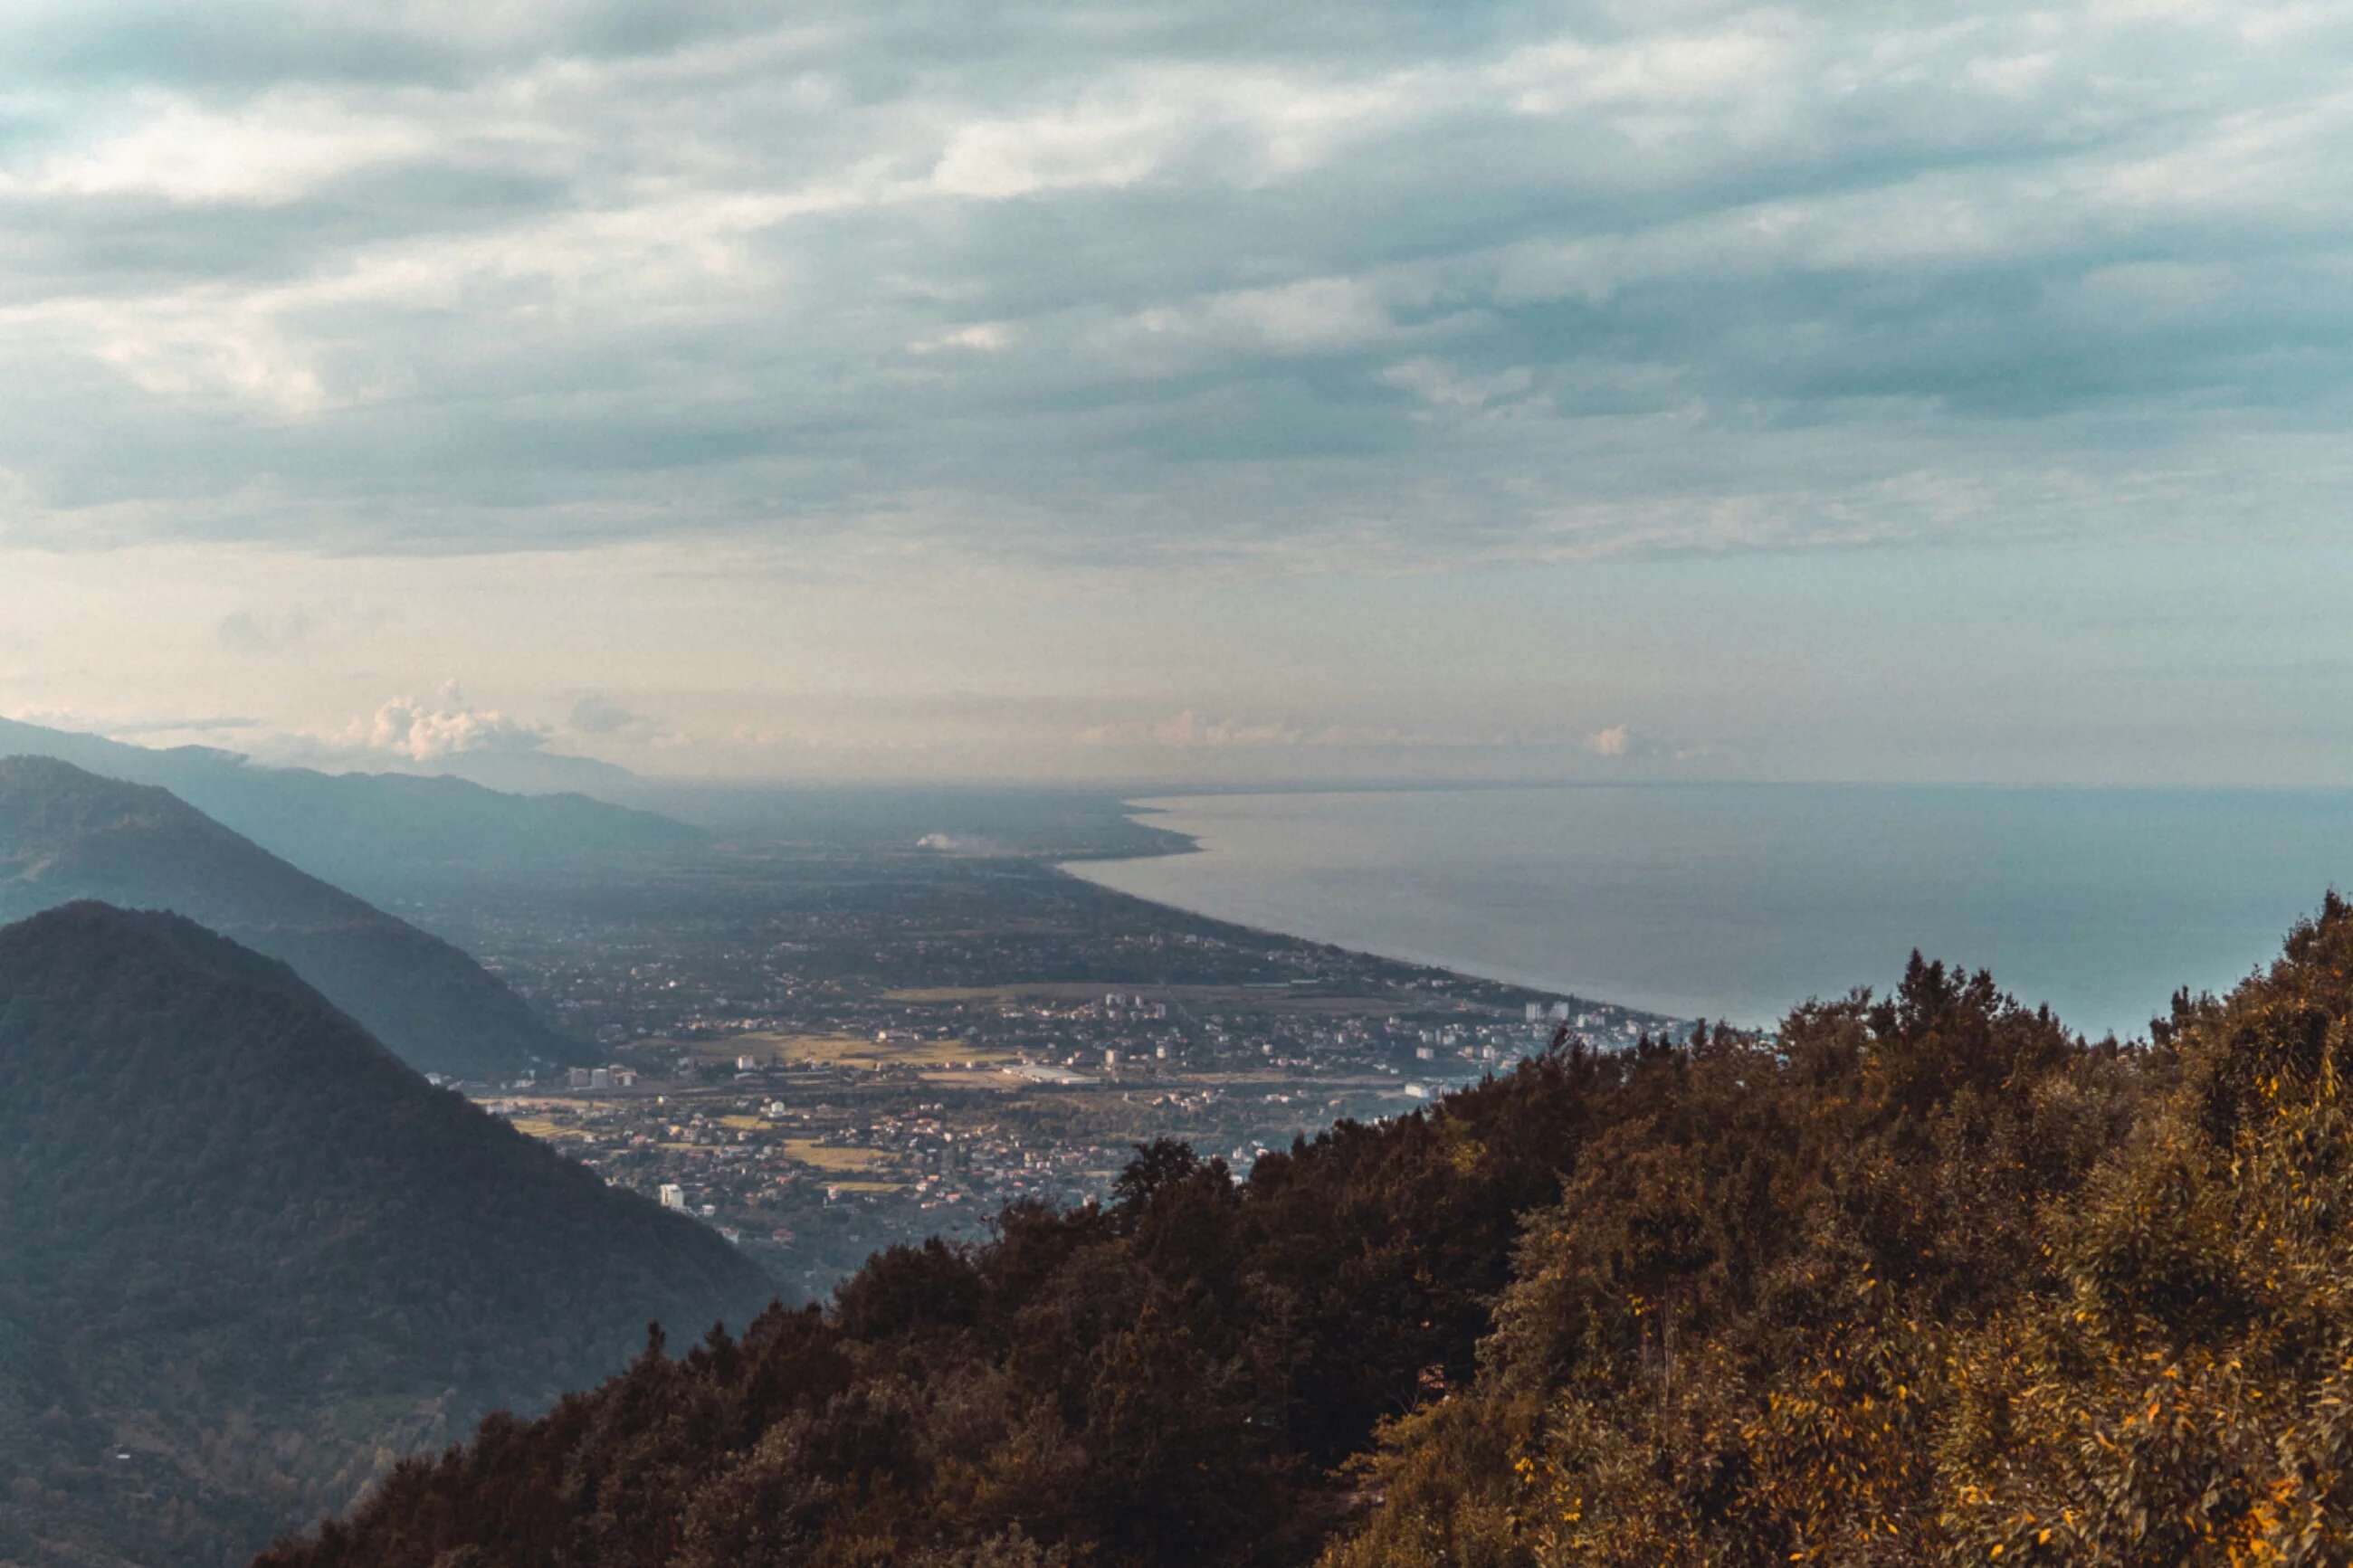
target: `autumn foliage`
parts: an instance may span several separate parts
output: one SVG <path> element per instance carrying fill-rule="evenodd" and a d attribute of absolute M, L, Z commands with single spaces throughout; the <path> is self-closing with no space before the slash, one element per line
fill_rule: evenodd
<path fill-rule="evenodd" d="M 715 1334 L 681 1357 L 654 1348 L 626 1375 L 531 1424 L 494 1420 L 470 1446 L 403 1468 L 355 1517 L 269 1554 L 267 1568 L 1249 1563 L 1536 1565 L 1580 1563 L 2327 1563 L 2353 1559 L 2353 1259 L 2347 1242 L 2353 1167 L 2342 1086 L 2353 1070 L 2353 913 L 2333 897 L 2272 968 L 2224 999 L 2179 996 L 2145 1044 L 2086 1043 L 1977 975 L 1915 960 L 1894 991 L 1801 1007 L 1768 1039 L 1718 1029 L 1607 1058 L 1568 1048 L 1382 1127 L 1344 1125 L 1234 1180 L 1173 1144 L 1143 1150 L 1107 1205 L 1009 1212 L 991 1244 L 881 1254 L 823 1311 L 770 1312 L 738 1342 Z"/>

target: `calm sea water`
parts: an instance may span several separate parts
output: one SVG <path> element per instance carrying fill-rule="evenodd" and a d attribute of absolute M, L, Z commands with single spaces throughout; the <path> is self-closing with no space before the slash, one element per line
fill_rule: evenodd
<path fill-rule="evenodd" d="M 1072 871 L 1109 887 L 1220 918 L 1389 955 L 1662 1011 L 1767 1023 L 1802 999 L 1893 984 L 1911 949 L 1992 972 L 2027 1003 L 2048 1002 L 2077 1030 L 2139 1035 L 2178 985 L 2222 990 L 2274 954 L 2286 929 L 2332 886 L 2353 890 L 2353 793 L 1700 785 L 1654 785 L 1189 796 L 1143 802 L 1152 822 L 1198 837 L 1200 854 L 1073 865 Z"/>

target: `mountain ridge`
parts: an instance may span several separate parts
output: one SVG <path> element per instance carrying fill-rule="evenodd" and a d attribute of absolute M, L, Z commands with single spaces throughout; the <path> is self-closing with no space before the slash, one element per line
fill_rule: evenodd
<path fill-rule="evenodd" d="M 80 901 L 0 929 L 0 1563 L 225 1564 L 241 1561 L 272 1534 L 345 1502 L 397 1452 L 448 1440 L 492 1409 L 535 1406 L 618 1367 L 655 1318 L 691 1332 L 723 1316 L 741 1321 L 773 1295 L 765 1277 L 712 1231 L 622 1191 L 412 1071 L 284 964 L 184 919 Z"/>
<path fill-rule="evenodd" d="M 538 1063 L 586 1060 L 586 1048 L 565 1038 L 495 977 L 459 949 L 271 854 L 162 788 L 105 778 L 51 757 L 0 757 L 0 921 L 83 898 L 141 908 L 167 907 L 288 962 L 413 1066 L 458 1077 L 513 1077 Z"/>
<path fill-rule="evenodd" d="M 419 886 L 478 883 L 487 878 L 560 875 L 641 858 L 693 854 L 709 842 L 702 830 L 653 813 L 573 793 L 514 795 L 446 774 L 340 773 L 259 765 L 237 752 L 207 747 L 145 748 L 99 736 L 0 719 L 0 753 L 54 757 L 103 776 L 166 788 L 209 816 L 315 875 L 375 900 L 398 897 Z"/>

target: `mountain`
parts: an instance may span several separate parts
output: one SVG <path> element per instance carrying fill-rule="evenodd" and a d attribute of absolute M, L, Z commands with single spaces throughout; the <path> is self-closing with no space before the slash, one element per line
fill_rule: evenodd
<path fill-rule="evenodd" d="M 343 1504 L 397 1452 L 445 1442 L 495 1408 L 537 1406 L 622 1364 L 656 1319 L 688 1331 L 758 1309 L 766 1280 L 712 1231 L 623 1192 L 408 1069 L 284 965 L 177 918 L 84 902 L 0 929 L 0 1563 L 33 1568 L 203 1568 L 240 1561 L 272 1533 Z"/>
<path fill-rule="evenodd" d="M 145 748 L 98 737 L 0 719 L 0 753 L 51 756 L 111 778 L 164 787 L 225 826 L 338 885 L 383 900 L 435 884 L 565 875 L 641 858 L 692 853 L 707 841 L 702 831 L 661 816 L 573 794 L 516 795 L 453 777 L 383 773 L 335 773 L 256 765 L 237 753 L 206 747 Z"/>
<path fill-rule="evenodd" d="M 85 898 L 142 908 L 169 908 L 286 963 L 412 1066 L 464 1079 L 512 1079 L 533 1065 L 582 1059 L 585 1048 L 560 1037 L 500 981 L 455 947 L 298 869 L 159 789 L 102 778 L 51 758 L 0 757 L 0 921 Z"/>
<path fill-rule="evenodd" d="M 577 795 L 616 805 L 631 805 L 651 787 L 645 779 L 623 767 L 599 760 L 541 751 L 459 752 L 437 761 L 437 771 L 497 791 L 525 795 Z"/>
<path fill-rule="evenodd" d="M 1569 1046 L 1383 1126 L 1349 1125 L 1259 1161 L 1245 1182 L 1168 1142 L 1140 1150 L 1103 1206 L 1011 1209 L 987 1245 L 891 1249 L 842 1286 L 830 1310 L 766 1313 L 744 1337 L 641 1360 L 606 1387 L 396 1470 L 348 1521 L 266 1552 L 259 1568 L 543 1568 L 595 1562 L 704 1568 L 902 1563 L 930 1568 L 1662 1564 L 2104 1563 L 2130 1567 L 2353 1562 L 2353 909 L 2332 896 L 2273 966 L 2222 999 L 2179 994 L 2145 1045 L 2090 1044 L 1975 975 L 1915 958 L 1894 992 L 1801 1006 L 1768 1038 L 1721 1029 L 1601 1056 Z"/>

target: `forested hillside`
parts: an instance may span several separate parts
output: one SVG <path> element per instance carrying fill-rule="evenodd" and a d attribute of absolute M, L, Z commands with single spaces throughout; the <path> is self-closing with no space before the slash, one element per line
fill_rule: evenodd
<path fill-rule="evenodd" d="M 178 919 L 79 903 L 0 930 L 0 1564 L 200 1568 L 242 1561 L 277 1532 L 347 1502 L 404 1448 L 448 1441 L 498 1407 L 533 1408 L 627 1363 L 651 1318 L 686 1326 L 746 1319 L 769 1299 L 765 1279 L 711 1230 L 623 1193 L 406 1068 L 286 967 Z"/>
<path fill-rule="evenodd" d="M 414 1067 L 462 1078 L 509 1079 L 543 1064 L 584 1060 L 585 1046 L 563 1038 L 503 984 L 460 950 L 304 872 L 204 816 L 163 789 L 103 778 L 49 757 L 0 757 L 0 921 L 86 898 L 137 908 L 165 908 L 285 962 Z"/>
<path fill-rule="evenodd" d="M 1347 1126 L 1260 1163 L 1245 1184 L 1170 1145 L 1144 1150 L 1108 1205 L 1070 1213 L 1011 1211 L 988 1246 L 889 1252 L 844 1286 L 831 1310 L 771 1311 L 744 1336 L 642 1357 L 628 1374 L 533 1423 L 499 1420 L 443 1459 L 407 1464 L 350 1521 L 265 1556 L 266 1568 L 1240 1563 L 1416 1564 L 2344 1562 L 2352 1552 L 2353 1161 L 2340 1088 L 2353 1068 L 2353 913 L 2333 897 L 2273 969 L 2224 999 L 2178 997 L 2147 1046 L 2087 1045 L 1978 976 L 1916 961 L 1894 991 L 1801 1008 L 1769 1046 L 1719 1031 L 1611 1058 L 1565 1051 L 1383 1127 Z"/>

